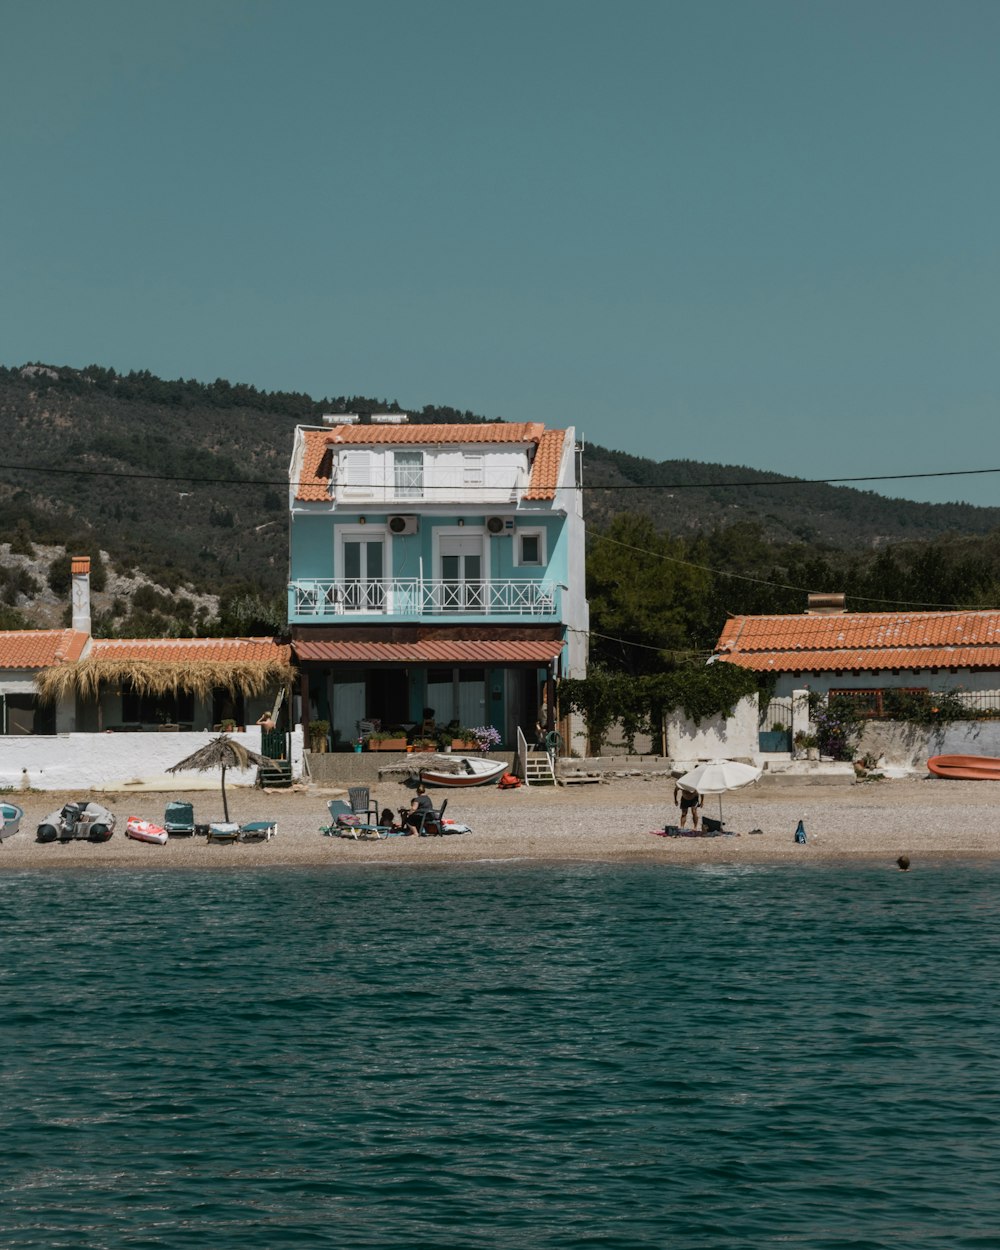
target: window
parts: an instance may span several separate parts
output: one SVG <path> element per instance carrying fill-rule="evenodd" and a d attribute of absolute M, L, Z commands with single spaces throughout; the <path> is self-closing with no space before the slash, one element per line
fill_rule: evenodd
<path fill-rule="evenodd" d="M 366 451 L 349 451 L 343 453 L 341 483 L 344 495 L 358 497 L 371 497 L 373 482 L 373 469 L 371 452 Z"/>
<path fill-rule="evenodd" d="M 516 562 L 517 566 L 541 566 L 545 563 L 544 540 L 544 530 L 523 530 L 519 528 L 515 537 L 517 554 Z"/>
<path fill-rule="evenodd" d="M 406 451 L 393 453 L 394 471 L 394 490 L 396 498 L 421 498 L 423 493 L 423 451 Z"/>
<path fill-rule="evenodd" d="M 466 454 L 463 458 L 463 487 L 481 487 L 484 482 L 484 458 L 482 454 Z"/>

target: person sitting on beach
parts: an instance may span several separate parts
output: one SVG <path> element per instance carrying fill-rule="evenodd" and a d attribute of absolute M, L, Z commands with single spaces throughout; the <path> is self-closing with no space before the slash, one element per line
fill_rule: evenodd
<path fill-rule="evenodd" d="M 401 823 L 394 828 L 406 831 L 406 836 L 412 836 L 418 833 L 426 813 L 434 810 L 432 801 L 428 795 L 423 784 L 418 784 L 416 794 L 410 804 L 409 809 L 400 809 Z"/>
<path fill-rule="evenodd" d="M 675 784 L 674 789 L 674 804 L 680 808 L 679 826 L 684 829 L 688 813 L 691 813 L 693 830 L 698 831 L 699 819 L 698 809 L 701 805 L 701 797 L 697 792 L 684 789 Z"/>

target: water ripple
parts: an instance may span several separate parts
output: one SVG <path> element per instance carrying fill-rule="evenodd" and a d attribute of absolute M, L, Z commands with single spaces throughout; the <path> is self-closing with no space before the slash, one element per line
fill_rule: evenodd
<path fill-rule="evenodd" d="M 432 873 L 14 874 L 0 881 L 0 921 L 19 951 L 1 966 L 0 1071 L 3 1087 L 5 1246 L 110 1250 L 320 1246 L 475 1250 L 664 1247 L 969 1248 L 995 1244 L 1000 1030 L 993 987 L 1000 948 L 999 869 L 955 866 L 909 876 L 877 869 L 678 869 L 584 864 L 562 868 L 484 865 Z"/>

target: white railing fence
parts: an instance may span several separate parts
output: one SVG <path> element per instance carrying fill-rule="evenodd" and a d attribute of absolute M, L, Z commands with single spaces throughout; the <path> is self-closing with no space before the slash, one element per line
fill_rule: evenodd
<path fill-rule="evenodd" d="M 300 579 L 291 584 L 292 600 L 290 606 L 294 617 L 322 618 L 353 614 L 401 615 L 454 614 L 512 615 L 538 617 L 556 616 L 559 610 L 559 586 L 534 580 L 464 581 L 397 579 L 378 581 L 318 579 Z"/>

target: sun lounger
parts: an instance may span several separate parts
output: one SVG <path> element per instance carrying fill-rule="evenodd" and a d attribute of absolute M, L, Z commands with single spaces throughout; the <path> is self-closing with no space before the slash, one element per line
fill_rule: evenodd
<path fill-rule="evenodd" d="M 240 826 L 240 840 L 244 842 L 256 842 L 269 840 L 277 834 L 277 820 L 274 821 L 258 821 L 245 823 Z"/>
<path fill-rule="evenodd" d="M 240 839 L 240 824 L 229 822 L 210 823 L 207 838 L 207 843 L 235 843 Z"/>
<path fill-rule="evenodd" d="M 180 801 L 171 801 L 167 803 L 163 825 L 169 836 L 193 836 L 195 832 L 193 809 L 192 803 Z"/>

